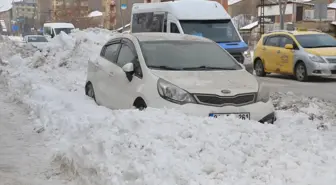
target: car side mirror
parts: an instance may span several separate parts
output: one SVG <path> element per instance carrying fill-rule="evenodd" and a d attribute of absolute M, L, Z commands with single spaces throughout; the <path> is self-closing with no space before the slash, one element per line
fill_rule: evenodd
<path fill-rule="evenodd" d="M 290 50 L 294 48 L 295 47 L 291 44 L 286 44 L 285 47 L 285 49 L 289 49 Z"/>
<path fill-rule="evenodd" d="M 125 64 L 122 68 L 122 69 L 126 74 L 127 79 L 130 81 L 132 80 L 134 71 L 134 64 L 132 63 L 129 63 Z"/>

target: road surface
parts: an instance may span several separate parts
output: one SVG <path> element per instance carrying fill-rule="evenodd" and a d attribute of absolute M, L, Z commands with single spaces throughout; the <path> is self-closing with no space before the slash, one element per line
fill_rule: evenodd
<path fill-rule="evenodd" d="M 268 75 L 265 77 L 257 77 L 261 80 L 260 81 L 265 83 L 266 85 L 270 87 L 272 92 L 292 92 L 299 95 L 310 96 L 312 96 L 324 99 L 336 103 L 336 78 L 314 78 L 308 82 L 299 82 L 294 79 L 293 78 L 288 76 L 271 74 L 272 75 Z"/>

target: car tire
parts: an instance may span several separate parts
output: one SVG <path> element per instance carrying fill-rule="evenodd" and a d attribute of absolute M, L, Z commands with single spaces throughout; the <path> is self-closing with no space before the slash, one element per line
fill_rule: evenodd
<path fill-rule="evenodd" d="M 261 59 L 257 59 L 254 65 L 254 69 L 256 73 L 257 76 L 262 77 L 266 76 L 266 72 L 265 72 L 263 63 L 262 63 Z"/>
<path fill-rule="evenodd" d="M 85 91 L 86 95 L 93 99 L 96 103 L 97 101 L 96 102 L 95 92 L 93 86 L 91 83 L 88 83 L 85 88 Z"/>
<path fill-rule="evenodd" d="M 137 97 L 137 101 L 136 99 L 133 105 L 135 108 L 141 111 L 146 109 L 147 107 L 147 105 L 144 100 L 140 98 L 139 100 Z"/>
<path fill-rule="evenodd" d="M 300 62 L 296 64 L 295 69 L 295 77 L 298 81 L 303 82 L 308 80 L 307 69 L 304 63 L 302 62 Z"/>

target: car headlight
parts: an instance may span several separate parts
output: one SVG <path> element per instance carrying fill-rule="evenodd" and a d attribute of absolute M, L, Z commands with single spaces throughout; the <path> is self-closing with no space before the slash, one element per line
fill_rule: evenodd
<path fill-rule="evenodd" d="M 159 79 L 157 83 L 157 86 L 158 92 L 162 98 L 163 98 L 171 102 L 179 104 L 194 103 L 196 103 L 195 99 L 193 98 L 191 94 L 184 90 L 176 86 L 165 80 L 161 79 Z"/>
<path fill-rule="evenodd" d="M 265 103 L 269 101 L 270 97 L 270 91 L 268 87 L 263 84 L 259 84 L 259 88 L 257 96 L 256 102 L 263 102 Z"/>
<path fill-rule="evenodd" d="M 246 51 L 242 54 L 246 57 L 249 58 L 250 56 L 250 52 Z"/>
<path fill-rule="evenodd" d="M 309 59 L 314 62 L 321 63 L 325 63 L 324 59 L 322 57 L 311 54 L 308 54 Z"/>

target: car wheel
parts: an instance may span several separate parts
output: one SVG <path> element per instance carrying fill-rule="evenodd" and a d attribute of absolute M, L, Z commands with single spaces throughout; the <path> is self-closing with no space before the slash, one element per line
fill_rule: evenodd
<path fill-rule="evenodd" d="M 303 82 L 303 81 L 307 81 L 308 79 L 307 70 L 305 64 L 302 62 L 298 63 L 295 67 L 295 76 L 297 80 Z"/>
<path fill-rule="evenodd" d="M 257 59 L 255 63 L 254 70 L 255 68 L 256 74 L 256 75 L 262 77 L 266 75 L 264 68 L 264 66 L 261 60 L 259 59 Z"/>
<path fill-rule="evenodd" d="M 90 83 L 89 82 L 86 86 L 85 92 L 87 93 L 85 94 L 91 98 L 96 101 L 94 89 L 92 84 Z"/>
<path fill-rule="evenodd" d="M 133 106 L 137 109 L 141 111 L 147 108 L 147 106 L 144 100 L 140 98 L 137 98 L 134 103 Z"/>

